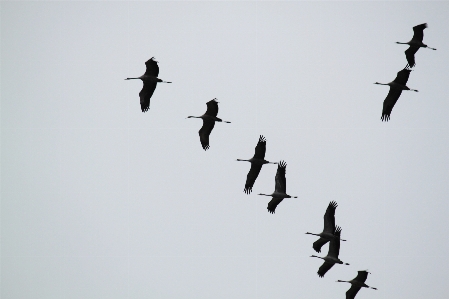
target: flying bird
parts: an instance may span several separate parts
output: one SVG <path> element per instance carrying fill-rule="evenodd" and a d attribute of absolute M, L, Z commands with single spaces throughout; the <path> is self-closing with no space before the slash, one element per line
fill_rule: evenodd
<path fill-rule="evenodd" d="M 351 287 L 350 288 L 346 293 L 346 299 L 354 299 L 359 290 L 363 287 L 372 289 L 377 290 L 377 288 L 371 287 L 365 284 L 365 282 L 369 273 L 370 272 L 364 271 L 358 271 L 358 275 L 353 279 L 350 281 L 337 280 L 337 282 L 346 282 L 351 283 Z"/>
<path fill-rule="evenodd" d="M 215 97 L 214 99 L 206 103 L 207 107 L 206 113 L 201 116 L 189 116 L 186 118 L 202 118 L 203 122 L 203 125 L 199 132 L 200 141 L 204 150 L 208 150 L 210 148 L 209 143 L 209 136 L 215 125 L 215 122 L 219 122 L 230 123 L 229 121 L 224 121 L 220 118 L 216 117 L 218 113 L 218 103 Z"/>
<path fill-rule="evenodd" d="M 266 151 L 266 140 L 264 136 L 260 135 L 260 137 L 257 145 L 255 148 L 255 152 L 253 157 L 249 160 L 237 159 L 237 161 L 247 161 L 251 163 L 251 167 L 248 173 L 244 191 L 245 193 L 250 194 L 253 186 L 259 174 L 261 169 L 264 164 L 276 164 L 278 163 L 266 161 L 264 158 Z"/>
<path fill-rule="evenodd" d="M 319 258 L 324 260 L 324 262 L 317 272 L 320 277 L 323 277 L 329 269 L 331 269 L 336 263 L 341 264 L 349 265 L 348 263 L 344 263 L 338 258 L 340 246 L 340 242 L 341 228 L 337 227 L 335 231 L 335 237 L 331 240 L 330 241 L 329 249 L 328 253 L 326 257 L 319 257 L 314 255 L 310 256 L 313 257 Z"/>
<path fill-rule="evenodd" d="M 271 194 L 270 195 L 266 194 L 261 194 L 261 193 L 258 195 L 268 196 L 272 197 L 272 200 L 268 203 L 268 207 L 267 208 L 270 213 L 275 213 L 275 210 L 279 203 L 281 203 L 284 198 L 298 198 L 295 196 L 291 196 L 287 194 L 286 193 L 286 180 L 285 176 L 286 168 L 287 164 L 283 161 L 279 161 L 277 171 L 275 179 L 275 191 Z"/>
<path fill-rule="evenodd" d="M 426 27 L 427 29 L 427 23 L 425 23 L 413 27 L 414 34 L 412 39 L 408 42 L 404 43 L 400 42 L 395 42 L 398 44 L 407 44 L 410 46 L 409 47 L 405 52 L 406 57 L 408 64 L 409 67 L 414 67 L 415 65 L 415 59 L 414 54 L 418 51 L 420 47 L 436 50 L 435 48 L 428 47 L 427 45 L 422 42 L 423 38 L 423 32 Z"/>
<path fill-rule="evenodd" d="M 167 83 L 173 83 L 171 82 L 164 81 L 156 77 L 159 75 L 159 69 L 156 59 L 155 61 L 153 56 L 152 58 L 145 62 L 146 68 L 145 74 L 139 77 L 135 78 L 127 78 L 124 80 L 139 79 L 143 81 L 143 87 L 139 94 L 141 107 L 142 112 L 145 112 L 149 110 L 150 100 L 155 90 L 156 86 L 158 82 Z"/>
<path fill-rule="evenodd" d="M 338 205 L 335 201 L 331 201 L 328 206 L 324 215 L 324 228 L 322 233 L 318 234 L 316 234 L 308 232 L 305 234 L 309 234 L 321 237 L 316 241 L 313 243 L 313 247 L 316 252 L 320 252 L 321 251 L 321 247 L 334 238 L 335 238 L 335 232 L 336 228 L 335 223 L 335 211 Z M 339 239 L 342 241 L 346 241 L 347 240 Z"/>
<path fill-rule="evenodd" d="M 409 90 L 413 91 L 418 92 L 418 90 L 412 89 L 406 86 L 406 84 L 409 78 L 411 70 L 406 68 L 398 72 L 396 78 L 392 82 L 384 84 L 384 83 L 375 82 L 374 84 L 383 85 L 389 85 L 390 89 L 388 94 L 384 101 L 381 119 L 383 121 L 389 121 L 391 113 L 393 108 L 400 96 L 403 90 Z"/>

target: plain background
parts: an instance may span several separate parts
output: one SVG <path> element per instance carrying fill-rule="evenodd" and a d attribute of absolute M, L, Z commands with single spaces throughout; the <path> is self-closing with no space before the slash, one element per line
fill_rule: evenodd
<path fill-rule="evenodd" d="M 343 298 L 350 285 L 334 281 L 354 279 L 359 269 L 372 272 L 366 283 L 380 290 L 361 290 L 356 298 L 447 298 L 449 187 L 449 113 L 448 94 L 449 2 L 44 2 L 1 2 L 1 299 L 120 298 Z M 250 196 L 242 193 L 250 163 L 234 161 L 252 157 L 259 135 L 267 137 L 267 161 L 287 161 L 287 192 L 300 198 L 283 200 L 273 216 L 266 211 L 269 198 L 255 195 L 274 191 L 275 164 L 264 166 Z M 387 124 L 380 120 L 383 102 L 389 87 L 373 85 L 376 81 L 389 83 L 406 64 L 404 52 L 408 46 L 394 44 L 411 40 L 413 26 L 428 22 L 423 42 L 439 50 L 420 49 L 407 86 L 420 92 L 403 92 Z M 316 273 L 323 260 L 310 257 L 315 237 L 304 232 L 322 232 L 324 211 L 331 200 L 338 202 L 335 222 L 343 228 L 340 258 L 351 266 L 336 265 L 321 279 Z M 143 83 L 123 79 L 144 74 L 144 62 L 154 56 L 159 62 L 161 78 L 174 83 L 157 85 L 148 113 L 141 113 L 138 94 Z M 185 117 L 203 114 L 210 99 L 218 98 L 220 110 L 218 116 L 232 124 L 217 123 L 210 137 L 210 151 L 202 151 L 198 135 L 202 121 Z M 322 248 L 321 256 L 327 255 L 327 245 Z"/>

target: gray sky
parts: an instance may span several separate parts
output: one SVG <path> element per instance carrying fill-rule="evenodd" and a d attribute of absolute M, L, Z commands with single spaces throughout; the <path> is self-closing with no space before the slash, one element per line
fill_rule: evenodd
<path fill-rule="evenodd" d="M 447 84 L 449 77 L 448 2 L 11 2 L 1 1 L 1 299 L 72 298 L 321 298 L 343 298 L 350 285 L 334 281 L 354 279 L 357 270 L 369 269 L 368 284 L 380 290 L 361 290 L 356 298 L 447 298 L 448 257 L 449 173 L 449 110 Z M 267 136 L 267 160 L 287 162 L 287 192 L 300 198 L 283 200 L 273 216 L 266 211 L 269 198 L 255 195 L 274 191 L 275 165 L 264 166 L 250 196 L 242 193 L 250 163 L 234 161 L 251 157 L 260 134 Z M 406 64 L 404 52 L 407 46 L 394 44 L 411 40 L 413 26 L 428 22 L 423 41 L 438 51 L 420 49 L 408 85 L 420 92 L 403 92 L 387 124 L 381 122 L 382 103 L 389 89 L 373 82 L 389 83 Z M 351 266 L 335 265 L 322 279 L 315 274 L 323 261 L 310 257 L 315 239 L 304 232 L 322 232 L 324 210 L 332 199 L 338 202 L 335 222 L 343 227 L 340 258 Z M 122 79 L 144 74 L 144 62 L 153 56 L 159 61 L 160 78 L 174 83 L 157 85 L 148 113 L 141 113 L 138 94 L 143 83 Z M 185 116 L 204 114 L 207 101 L 216 97 L 220 103 L 218 116 L 233 123 L 217 123 L 210 137 L 211 150 L 203 152 L 197 134 L 203 122 Z"/>

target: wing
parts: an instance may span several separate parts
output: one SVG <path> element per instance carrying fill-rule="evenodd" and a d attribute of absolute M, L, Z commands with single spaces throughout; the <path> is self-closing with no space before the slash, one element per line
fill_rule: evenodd
<path fill-rule="evenodd" d="M 257 145 L 255 148 L 255 153 L 253 157 L 253 158 L 258 159 L 264 159 L 266 150 L 266 140 L 263 136 L 261 134 Z"/>
<path fill-rule="evenodd" d="M 317 272 L 320 277 L 323 277 L 326 273 L 327 271 L 333 267 L 334 263 L 333 263 L 326 261 L 325 261 L 319 269 L 318 272 Z"/>
<path fill-rule="evenodd" d="M 215 123 L 214 121 L 204 120 L 203 118 L 203 125 L 201 129 L 199 131 L 200 141 L 204 150 L 208 150 L 210 146 L 209 145 L 209 136 L 214 127 Z"/>
<path fill-rule="evenodd" d="M 358 271 L 358 275 L 353 279 L 362 283 L 364 283 L 366 281 L 368 274 L 368 272 L 366 271 Z"/>
<path fill-rule="evenodd" d="M 278 167 L 275 179 L 275 191 L 278 192 L 285 193 L 286 191 L 286 181 L 285 176 L 286 168 L 286 164 L 284 161 L 280 161 L 280 162 L 278 165 Z"/>
<path fill-rule="evenodd" d="M 313 247 L 316 252 L 321 252 L 321 247 L 326 244 L 329 240 L 323 238 L 319 238 L 318 240 L 313 243 Z"/>
<path fill-rule="evenodd" d="M 205 114 L 215 117 L 217 116 L 218 112 L 218 101 L 217 103 L 216 99 L 214 99 L 206 103 L 207 107 L 207 110 Z"/>
<path fill-rule="evenodd" d="M 153 94 L 157 84 L 156 82 L 143 81 L 143 87 L 139 94 L 141 107 L 142 112 L 145 112 L 149 110 L 150 102 L 150 100 Z"/>
<path fill-rule="evenodd" d="M 249 172 L 248 173 L 244 191 L 245 193 L 250 194 L 252 190 L 252 188 L 259 174 L 262 167 L 262 165 L 258 165 L 251 163 L 251 167 Z"/>
<path fill-rule="evenodd" d="M 158 62 L 154 60 L 154 57 L 152 57 L 152 58 L 145 62 L 146 68 L 145 76 L 146 75 L 157 77 L 159 73 L 159 68 L 157 63 Z"/>
<path fill-rule="evenodd" d="M 415 65 L 415 55 L 416 53 L 419 49 L 419 47 L 410 46 L 406 51 L 405 49 L 405 54 L 409 67 L 414 67 Z"/>
<path fill-rule="evenodd" d="M 346 292 L 346 299 L 354 299 L 356 295 L 361 288 L 361 287 L 353 285 L 352 285 L 350 289 Z"/>
<path fill-rule="evenodd" d="M 422 42 L 423 38 L 423 32 L 426 27 L 427 29 L 427 23 L 425 23 L 413 27 L 414 34 L 412 40 L 414 40 Z"/>
<path fill-rule="evenodd" d="M 397 76 L 394 81 L 395 82 L 402 85 L 406 85 L 407 82 L 409 78 L 411 71 L 411 70 L 404 68 L 404 69 L 398 72 L 397 75 Z"/>
<path fill-rule="evenodd" d="M 390 87 L 389 93 L 388 94 L 384 101 L 381 120 L 384 121 L 388 121 L 390 118 L 391 113 L 393 108 L 400 96 L 402 92 L 402 90 L 395 88 Z"/>
<path fill-rule="evenodd" d="M 334 234 L 336 236 L 330 242 L 329 248 L 328 255 L 338 258 L 339 254 L 340 246 L 340 242 L 341 228 L 339 227 L 337 227 Z"/>
<path fill-rule="evenodd" d="M 324 217 L 324 228 L 323 232 L 334 234 L 335 228 L 335 211 L 338 205 L 337 204 L 335 201 L 331 201 L 328 206 L 325 213 Z"/>
<path fill-rule="evenodd" d="M 274 214 L 275 212 L 275 210 L 279 203 L 281 203 L 283 199 L 275 198 L 273 197 L 271 201 L 268 204 L 267 210 L 271 213 Z"/>

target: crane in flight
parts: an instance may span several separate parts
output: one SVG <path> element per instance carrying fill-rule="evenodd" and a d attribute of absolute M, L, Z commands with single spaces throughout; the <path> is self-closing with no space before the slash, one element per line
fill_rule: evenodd
<path fill-rule="evenodd" d="M 264 159 L 266 151 L 266 140 L 264 136 L 260 135 L 259 140 L 255 148 L 255 152 L 253 157 L 249 160 L 237 159 L 237 161 L 247 161 L 251 163 L 251 167 L 248 173 L 244 191 L 245 193 L 250 194 L 253 186 L 260 172 L 263 165 L 266 164 L 276 164 L 278 163 L 268 161 Z"/>
<path fill-rule="evenodd" d="M 332 268 L 336 263 L 341 264 L 349 265 L 348 263 L 344 263 L 338 258 L 339 254 L 340 246 L 340 242 L 341 228 L 337 227 L 335 231 L 335 236 L 330 242 L 328 253 L 326 257 L 320 257 L 313 255 L 310 257 L 314 257 L 319 258 L 324 260 L 324 262 L 317 272 L 320 277 L 322 277 L 326 274 L 328 270 Z"/>
<path fill-rule="evenodd" d="M 371 287 L 365 284 L 365 282 L 369 273 L 370 272 L 364 271 L 358 271 L 358 275 L 353 279 L 349 281 L 337 280 L 337 282 L 347 282 L 351 284 L 351 285 L 350 289 L 346 292 L 346 299 L 354 299 L 359 290 L 363 287 L 372 289 L 377 290 L 377 288 Z"/>
<path fill-rule="evenodd" d="M 335 233 L 336 229 L 335 222 L 335 211 L 338 205 L 335 201 L 331 201 L 328 206 L 324 215 L 324 227 L 323 232 L 319 233 L 321 234 L 316 234 L 308 232 L 305 234 L 309 234 L 321 237 L 318 240 L 313 243 L 313 247 L 316 252 L 320 252 L 321 251 L 321 247 L 334 238 L 335 238 Z M 346 241 L 347 240 L 339 239 L 342 241 Z"/>
<path fill-rule="evenodd" d="M 156 60 L 152 56 L 152 58 L 145 62 L 146 68 L 146 72 L 142 76 L 135 78 L 127 78 L 124 80 L 139 79 L 143 81 L 143 87 L 139 94 L 141 107 L 142 112 L 145 112 L 149 110 L 150 100 L 156 88 L 157 84 L 161 82 L 164 83 L 171 83 L 173 82 L 164 81 L 158 78 L 157 77 L 159 73 L 159 68 Z"/>
<path fill-rule="evenodd" d="M 218 103 L 215 98 L 210 101 L 206 103 L 207 107 L 205 114 L 198 116 L 189 116 L 186 118 L 201 118 L 203 121 L 203 125 L 199 131 L 200 141 L 204 150 L 208 150 L 210 148 L 209 141 L 209 136 L 215 126 L 215 122 L 219 122 L 230 123 L 229 121 L 224 121 L 220 118 L 216 117 L 218 113 Z"/>
<path fill-rule="evenodd" d="M 411 70 L 406 68 L 398 72 L 396 78 L 392 82 L 388 83 L 382 83 L 376 82 L 373 84 L 384 85 L 389 85 L 390 89 L 388 94 L 384 101 L 381 119 L 383 121 L 389 121 L 391 113 L 393 108 L 400 96 L 403 90 L 409 90 L 413 91 L 418 92 L 418 90 L 412 89 L 406 86 L 406 84 L 409 78 Z"/>
<path fill-rule="evenodd" d="M 286 193 L 286 180 L 285 175 L 287 163 L 286 165 L 285 161 L 280 161 L 278 164 L 277 172 L 275 178 L 275 191 L 271 194 L 257 194 L 259 195 L 268 196 L 272 197 L 272 199 L 268 204 L 267 210 L 271 213 L 275 213 L 275 210 L 278 205 L 282 202 L 284 198 L 297 198 L 297 196 L 291 196 L 287 194 Z"/>
<path fill-rule="evenodd" d="M 416 66 L 415 65 L 415 55 L 416 53 L 421 47 L 426 48 L 433 50 L 437 50 L 434 48 L 428 47 L 427 45 L 422 42 L 423 41 L 424 29 L 428 27 L 426 23 L 421 24 L 413 27 L 414 34 L 411 40 L 410 41 L 405 43 L 401 42 L 395 42 L 398 44 L 405 44 L 409 45 L 409 49 L 405 50 L 405 54 L 408 64 L 407 66 L 412 67 Z"/>

